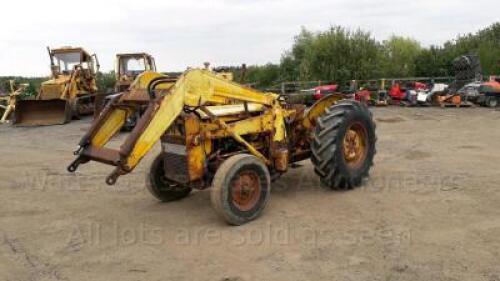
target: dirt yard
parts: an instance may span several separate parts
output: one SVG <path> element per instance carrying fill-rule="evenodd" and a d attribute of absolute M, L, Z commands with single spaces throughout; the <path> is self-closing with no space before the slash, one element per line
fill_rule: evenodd
<path fill-rule="evenodd" d="M 72 152 L 80 138 L 89 126 L 89 120 L 80 120 L 64 126 L 29 128 L 0 127 L 0 280 L 12 281 L 73 280 L 214 280 L 218 281 L 263 280 L 433 280 L 473 280 L 500 281 L 500 112 L 482 108 L 467 109 L 413 108 L 390 107 L 373 109 L 377 124 L 378 139 L 376 161 L 370 178 L 363 187 L 348 192 L 336 192 L 320 188 L 309 160 L 274 183 L 270 204 L 260 219 L 242 227 L 229 227 L 211 209 L 208 191 L 195 192 L 182 201 L 165 204 L 157 202 L 144 188 L 144 172 L 155 153 L 151 153 L 134 173 L 120 178 L 115 187 L 106 186 L 103 179 L 112 169 L 95 163 L 82 166 L 76 175 L 68 174 L 65 169 L 73 158 Z M 125 136 L 121 134 L 114 142 L 119 143 Z"/>

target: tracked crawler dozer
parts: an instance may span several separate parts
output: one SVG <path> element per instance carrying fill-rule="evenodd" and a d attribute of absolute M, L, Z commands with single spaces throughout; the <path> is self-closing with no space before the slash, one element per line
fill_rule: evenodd
<path fill-rule="evenodd" d="M 51 125 L 64 124 L 68 122 L 73 118 L 78 118 L 82 115 L 92 114 L 94 109 L 93 104 L 97 90 L 95 77 L 99 67 L 98 61 L 96 55 L 91 55 L 82 48 L 63 47 L 58 49 L 48 49 L 51 65 L 51 79 L 42 83 L 39 93 L 34 100 L 21 100 L 16 103 L 16 109 L 14 113 L 14 125 L 23 126 Z"/>
<path fill-rule="evenodd" d="M 116 93 L 123 92 L 128 90 L 133 81 L 137 78 L 138 75 L 144 72 L 149 71 L 156 72 L 156 66 L 155 62 L 154 57 L 146 53 L 124 53 L 116 55 L 115 70 L 115 77 L 116 81 L 114 89 Z"/>
<path fill-rule="evenodd" d="M 125 124 L 122 128 L 123 131 L 130 131 L 135 126 L 137 121 L 147 104 L 148 98 L 146 91 L 146 86 L 139 83 L 136 83 L 132 86 L 138 75 L 146 72 L 156 74 L 156 66 L 154 57 L 146 53 L 122 53 L 116 55 L 115 66 L 115 78 L 114 93 L 106 95 L 97 95 L 95 103 L 94 116 L 97 117 L 105 105 L 117 96 L 122 95 L 127 92 L 128 96 L 135 96 L 136 99 L 139 98 L 144 101 L 142 104 L 137 103 L 137 109 L 134 110 L 134 115 L 129 116 Z"/>
<path fill-rule="evenodd" d="M 162 201 L 178 200 L 187 196 L 192 190 L 212 187 L 211 198 L 214 209 L 230 224 L 240 225 L 254 219 L 260 215 L 269 199 L 272 181 L 288 170 L 291 164 L 310 158 L 323 185 L 336 189 L 347 189 L 359 186 L 368 175 L 375 152 L 375 125 L 368 109 L 357 101 L 342 100 L 343 96 L 333 94 L 325 97 L 308 108 L 300 104 L 291 104 L 277 94 L 260 92 L 219 77 L 209 70 L 194 69 L 186 72 L 176 80 L 157 75 L 149 80 L 147 89 L 149 98 L 147 108 L 136 126 L 118 150 L 105 146 L 133 112 L 135 101 L 125 95 L 118 97 L 107 105 L 91 128 L 80 141 L 75 160 L 68 167 L 68 171 L 75 172 L 80 165 L 94 160 L 115 167 L 105 181 L 111 185 L 116 183 L 119 176 L 132 172 L 157 141 L 161 141 L 161 152 L 152 163 L 146 178 L 146 186 L 153 196 Z M 137 79 L 147 80 L 141 75 Z"/>

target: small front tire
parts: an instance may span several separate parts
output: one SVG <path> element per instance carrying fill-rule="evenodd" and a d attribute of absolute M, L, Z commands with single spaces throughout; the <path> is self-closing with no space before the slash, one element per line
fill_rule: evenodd
<path fill-rule="evenodd" d="M 491 108 L 494 108 L 498 106 L 498 98 L 496 97 L 488 97 L 486 100 L 486 105 Z"/>
<path fill-rule="evenodd" d="M 266 205 L 269 199 L 271 186 L 270 175 L 268 169 L 264 163 L 253 155 L 243 154 L 239 154 L 231 157 L 224 161 L 218 169 L 213 180 L 211 192 L 211 200 L 214 210 L 228 223 L 232 225 L 241 225 L 253 220 L 260 216 Z"/>
<path fill-rule="evenodd" d="M 188 196 L 192 189 L 190 187 L 179 184 L 165 177 L 164 159 L 163 154 L 160 153 L 154 160 L 151 165 L 150 169 L 146 175 L 146 186 L 148 190 L 154 197 L 163 202 L 168 202 L 175 201 L 179 200 Z"/>

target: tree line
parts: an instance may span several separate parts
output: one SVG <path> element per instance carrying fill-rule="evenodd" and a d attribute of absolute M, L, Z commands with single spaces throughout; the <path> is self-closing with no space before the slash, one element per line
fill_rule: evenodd
<path fill-rule="evenodd" d="M 454 75 L 452 65 L 453 59 L 461 55 L 474 54 L 479 56 L 483 70 L 484 75 L 491 75 L 500 74 L 500 21 L 488 27 L 477 32 L 458 36 L 454 39 L 446 42 L 442 45 L 433 45 L 429 47 L 423 47 L 421 43 L 411 38 L 394 35 L 386 40 L 378 41 L 371 33 L 360 29 L 352 30 L 339 26 L 333 26 L 323 31 L 313 32 L 303 28 L 295 38 L 292 47 L 282 55 L 279 63 L 274 64 L 256 65 L 247 67 L 245 82 L 253 85 L 258 88 L 265 89 L 284 81 L 309 81 L 313 80 L 334 81 L 341 83 L 351 80 L 361 80 L 387 78 L 424 77 L 431 77 L 450 76 Z M 6 84 L 9 79 L 15 79 L 20 82 L 30 82 L 32 89 L 38 88 L 42 78 L 0 77 L 0 90 L 7 92 Z M 99 73 L 97 79 L 98 86 L 103 92 L 113 87 L 114 81 L 114 71 L 106 73 Z M 240 67 L 231 67 L 237 81 L 240 81 L 242 72 Z"/>
<path fill-rule="evenodd" d="M 442 46 L 434 45 L 424 48 L 418 41 L 411 38 L 393 35 L 388 40 L 378 41 L 369 33 L 360 29 L 352 30 L 339 26 L 333 26 L 324 31 L 312 32 L 304 28 L 295 38 L 293 44 L 289 50 L 282 54 L 280 63 L 276 64 L 269 63 L 265 65 L 248 67 L 246 76 L 247 82 L 252 83 L 259 88 L 266 88 L 283 81 L 309 81 L 313 80 L 336 81 L 340 83 L 351 80 L 361 80 L 387 78 L 428 77 L 453 76 L 452 60 L 460 55 L 474 54 L 480 57 L 482 67 L 484 75 L 500 74 L 500 22 L 474 33 L 460 35 L 455 39 L 447 41 Z"/>

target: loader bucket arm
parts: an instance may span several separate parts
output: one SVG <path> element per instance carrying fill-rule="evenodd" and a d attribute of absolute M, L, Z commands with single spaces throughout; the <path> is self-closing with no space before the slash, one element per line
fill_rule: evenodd
<path fill-rule="evenodd" d="M 85 163 L 91 160 L 115 166 L 114 172 L 107 178 L 106 182 L 111 185 L 115 183 L 117 178 L 132 171 L 184 110 L 193 110 L 205 105 L 226 105 L 234 101 L 253 103 L 269 106 L 275 105 L 278 101 L 278 96 L 271 93 L 263 93 L 220 78 L 208 70 L 193 69 L 184 74 L 170 87 L 165 95 L 155 97 L 155 89 L 157 85 L 173 83 L 166 77 L 159 77 L 152 80 L 148 87 L 150 99 L 147 109 L 135 127 L 119 150 L 115 150 L 104 147 L 115 134 L 119 131 L 131 109 L 119 101 L 120 97 L 108 104 L 87 134 L 80 141 L 80 148 L 74 153 L 79 156 L 68 168 L 69 172 L 74 172 L 80 164 Z"/>

